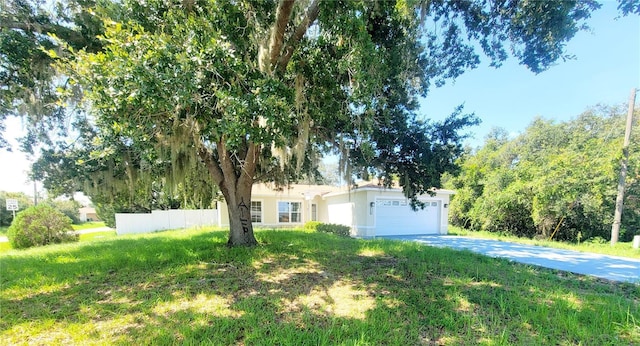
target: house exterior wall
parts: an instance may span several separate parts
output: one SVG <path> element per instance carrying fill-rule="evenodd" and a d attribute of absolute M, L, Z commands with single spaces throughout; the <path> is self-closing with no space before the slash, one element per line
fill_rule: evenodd
<path fill-rule="evenodd" d="M 328 206 L 345 203 L 350 201 L 354 204 L 353 213 L 353 220 L 351 226 L 351 235 L 355 237 L 376 237 L 376 230 L 375 207 L 377 199 L 384 198 L 407 200 L 400 189 L 386 189 L 375 187 L 366 187 L 353 190 L 349 192 L 335 192 L 323 196 Z M 440 208 L 439 233 L 445 235 L 448 231 L 448 207 L 451 191 L 439 191 L 435 196 L 423 195 L 418 198 L 423 201 L 435 201 L 439 203 Z"/>
<path fill-rule="evenodd" d="M 298 228 L 303 226 L 306 222 L 311 221 L 313 216 L 312 205 L 316 204 L 316 215 L 317 221 L 326 222 L 329 217 L 326 202 L 322 199 L 320 195 L 311 193 L 304 194 L 300 189 L 296 189 L 279 191 L 263 191 L 265 188 L 258 187 L 259 191 L 252 192 L 252 202 L 260 202 L 262 207 L 261 222 L 253 222 L 254 227 L 275 228 Z M 300 203 L 301 209 L 300 208 L 301 217 L 300 222 L 280 222 L 279 217 L 278 202 L 289 202 Z M 229 222 L 228 209 L 225 202 L 218 202 L 217 207 L 219 213 L 218 218 L 220 227 L 229 227 Z"/>
<path fill-rule="evenodd" d="M 358 189 L 344 192 L 331 193 L 323 197 L 328 212 L 330 211 L 334 213 L 328 217 L 326 222 L 342 224 L 351 227 L 351 235 L 355 237 L 366 237 L 369 232 L 370 225 L 367 214 L 368 210 L 366 207 L 367 199 L 367 195 Z M 342 214 L 350 213 L 351 221 L 350 225 L 346 223 L 347 217 Z M 336 211 L 340 214 L 335 215 Z M 338 206 L 336 207 L 329 207 L 331 206 Z"/>
<path fill-rule="evenodd" d="M 79 218 L 81 222 L 96 221 L 100 221 L 100 220 L 96 213 L 95 208 L 89 207 L 81 207 L 83 208 L 79 208 Z"/>
<path fill-rule="evenodd" d="M 407 200 L 400 189 L 387 189 L 376 187 L 361 187 L 347 191 L 334 188 L 332 192 L 329 188 L 310 185 L 298 185 L 282 191 L 275 191 L 256 184 L 252 193 L 252 201 L 261 203 L 262 210 L 261 217 L 261 222 L 253 222 L 254 227 L 275 228 L 299 228 L 312 219 L 312 204 L 316 204 L 317 222 L 344 224 L 351 227 L 351 236 L 364 238 L 376 236 L 376 200 L 381 199 L 392 199 Z M 423 201 L 438 202 L 439 210 L 439 234 L 446 234 L 448 229 L 448 206 L 452 191 L 438 190 L 436 196 L 423 195 L 418 198 Z M 278 218 L 278 202 L 295 202 L 301 205 L 301 222 L 281 222 Z M 218 225 L 222 227 L 229 227 L 228 210 L 224 202 L 218 202 Z"/>

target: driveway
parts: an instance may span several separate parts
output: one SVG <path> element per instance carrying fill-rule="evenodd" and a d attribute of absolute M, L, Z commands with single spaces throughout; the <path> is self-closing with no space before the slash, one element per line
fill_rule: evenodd
<path fill-rule="evenodd" d="M 419 242 L 429 246 L 446 247 L 462 250 L 464 249 L 489 256 L 505 258 L 522 263 L 588 275 L 610 280 L 635 283 L 640 284 L 640 260 L 628 258 L 590 253 L 522 244 L 500 241 L 457 236 L 423 235 L 425 236 L 386 236 L 382 238 Z"/>

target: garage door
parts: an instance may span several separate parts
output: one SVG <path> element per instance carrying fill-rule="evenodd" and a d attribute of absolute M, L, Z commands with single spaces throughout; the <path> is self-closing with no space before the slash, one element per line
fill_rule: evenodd
<path fill-rule="evenodd" d="M 440 202 L 436 201 L 424 201 L 426 204 L 425 208 L 421 210 L 413 211 L 406 200 L 390 199 L 378 199 L 376 202 L 376 236 L 389 235 L 404 235 L 427 234 L 439 234 L 440 214 Z"/>

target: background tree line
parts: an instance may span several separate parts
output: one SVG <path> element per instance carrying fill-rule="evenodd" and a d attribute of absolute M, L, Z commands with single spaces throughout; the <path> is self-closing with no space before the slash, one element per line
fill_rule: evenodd
<path fill-rule="evenodd" d="M 496 129 L 487 137 L 483 146 L 461 158 L 461 173 L 455 177 L 448 175 L 446 186 L 457 191 L 451 205 L 450 215 L 452 224 L 474 230 L 511 233 L 518 236 L 549 238 L 555 230 L 554 239 L 570 241 L 582 241 L 597 237 L 609 239 L 616 196 L 625 123 L 625 110 L 621 107 L 598 106 L 583 113 L 573 120 L 559 123 L 539 118 L 533 121 L 523 133 L 512 140 L 504 130 Z M 627 241 L 640 231 L 640 128 L 636 125 L 632 132 L 625 201 L 620 240 Z"/>

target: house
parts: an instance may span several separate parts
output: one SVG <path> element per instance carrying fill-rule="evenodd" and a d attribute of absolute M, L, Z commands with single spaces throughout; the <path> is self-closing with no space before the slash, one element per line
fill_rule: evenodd
<path fill-rule="evenodd" d="M 97 215 L 95 208 L 91 207 L 82 207 L 80 208 L 79 209 L 79 218 L 81 222 L 100 221 L 99 217 Z"/>
<path fill-rule="evenodd" d="M 263 184 L 257 184 L 253 186 L 250 210 L 253 227 L 300 227 L 310 220 L 349 226 L 353 237 L 366 238 L 378 236 L 428 234 L 446 234 L 448 229 L 448 204 L 453 191 L 445 190 L 435 190 L 435 196 L 425 195 L 419 196 L 419 200 L 425 203 L 425 208 L 413 211 L 408 200 L 399 188 L 385 188 L 375 184 L 367 183 L 352 189 L 319 185 L 293 185 L 278 191 Z M 228 211 L 224 202 L 218 202 L 218 226 L 229 226 Z"/>

